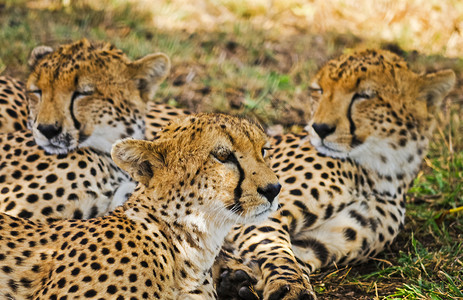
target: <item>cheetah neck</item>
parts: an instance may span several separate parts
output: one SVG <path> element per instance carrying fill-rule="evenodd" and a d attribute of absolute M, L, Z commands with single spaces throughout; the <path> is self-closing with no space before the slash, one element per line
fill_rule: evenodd
<path fill-rule="evenodd" d="M 349 154 L 349 158 L 353 160 L 362 170 L 366 175 L 367 182 L 374 193 L 385 195 L 396 196 L 405 193 L 411 183 L 416 176 L 418 172 L 428 145 L 428 139 L 424 138 L 420 141 L 409 141 L 405 147 L 398 147 L 383 139 L 371 140 L 355 149 Z"/>
<path fill-rule="evenodd" d="M 128 218 L 136 222 L 143 223 L 142 227 L 148 228 L 156 237 L 155 232 L 161 231 L 162 235 L 168 239 L 168 244 L 173 245 L 178 250 L 175 258 L 176 270 L 184 269 L 187 274 L 187 278 L 180 278 L 182 289 L 195 289 L 198 282 L 201 282 L 210 271 L 214 262 L 215 258 L 219 253 L 226 236 L 231 229 L 233 223 L 229 221 L 225 222 L 221 219 L 220 223 L 216 218 L 211 218 L 194 204 L 187 207 L 177 207 L 178 203 L 198 202 L 198 199 L 191 199 L 186 196 L 181 200 L 167 201 L 164 197 L 160 197 L 152 190 L 148 192 L 139 186 L 123 207 L 124 213 Z M 191 268 L 184 268 L 185 264 L 191 265 Z"/>

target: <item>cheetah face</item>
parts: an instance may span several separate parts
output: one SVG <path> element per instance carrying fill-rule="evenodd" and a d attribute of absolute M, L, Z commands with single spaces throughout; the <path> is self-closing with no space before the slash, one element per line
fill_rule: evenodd
<path fill-rule="evenodd" d="M 151 98 L 160 81 L 164 79 L 169 69 L 169 60 L 164 54 L 152 54 L 136 61 L 132 62 L 119 50 L 108 44 L 97 44 L 83 40 L 76 43 L 62 46 L 55 51 L 48 47 L 37 47 L 32 53 L 29 62 L 33 68 L 27 84 L 30 115 L 28 124 L 38 145 L 42 147 L 46 152 L 54 154 L 63 154 L 79 147 L 89 147 L 109 154 L 112 144 L 117 140 L 125 137 L 144 138 L 144 119 L 147 101 Z"/>
<path fill-rule="evenodd" d="M 367 157 L 374 157 L 379 160 L 388 161 L 388 154 L 392 160 L 399 153 L 410 155 L 410 151 L 402 151 L 406 147 L 418 144 L 430 131 L 431 114 L 451 89 L 455 81 L 455 74 L 449 70 L 421 76 L 410 71 L 403 60 L 391 52 L 370 50 L 340 57 L 330 62 L 318 72 L 311 85 L 312 97 L 319 105 L 311 122 L 306 128 L 309 132 L 311 143 L 322 153 L 329 156 L 343 158 L 349 157 L 359 161 Z"/>
<path fill-rule="evenodd" d="M 247 146 L 239 147 L 235 144 L 229 142 L 226 138 L 218 141 L 211 152 L 208 160 L 206 164 L 210 169 L 215 171 L 216 175 L 223 182 L 219 185 L 213 185 L 211 190 L 219 192 L 219 195 L 223 194 L 226 201 L 218 204 L 211 202 L 209 212 L 211 215 L 225 209 L 223 218 L 233 220 L 238 223 L 259 222 L 266 219 L 270 213 L 276 211 L 278 207 L 278 197 L 281 187 L 273 173 L 268 169 L 267 156 L 267 151 L 270 147 L 269 142 L 254 148 L 249 142 Z M 265 176 L 263 181 L 258 176 Z M 252 153 L 247 149 L 253 149 Z"/>
<path fill-rule="evenodd" d="M 234 117 L 217 114 L 201 114 L 172 122 L 160 132 L 158 139 L 152 142 L 132 140 L 123 140 L 113 147 L 112 155 L 115 162 L 144 186 L 155 190 L 156 195 L 176 204 L 170 209 L 166 203 L 166 213 L 179 210 L 190 218 L 213 220 L 216 224 L 231 223 L 240 223 L 263 220 L 278 208 L 278 195 L 281 187 L 276 176 L 270 168 L 266 153 L 269 146 L 267 138 L 261 128 L 246 120 Z"/>

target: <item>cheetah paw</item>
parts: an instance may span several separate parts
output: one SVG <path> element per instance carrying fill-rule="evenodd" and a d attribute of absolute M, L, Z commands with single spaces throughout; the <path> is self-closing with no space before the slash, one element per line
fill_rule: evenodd
<path fill-rule="evenodd" d="M 217 285 L 217 289 L 218 299 L 241 300 L 258 300 L 260 299 L 257 293 L 255 292 L 254 287 L 257 281 L 255 278 L 250 276 L 249 274 L 242 270 L 235 270 L 225 269 L 220 275 L 219 281 Z"/>
<path fill-rule="evenodd" d="M 297 283 L 288 283 L 288 281 L 278 280 L 272 283 L 267 287 L 265 288 L 264 295 L 264 300 L 316 300 L 317 298 L 310 285 L 311 284 Z"/>

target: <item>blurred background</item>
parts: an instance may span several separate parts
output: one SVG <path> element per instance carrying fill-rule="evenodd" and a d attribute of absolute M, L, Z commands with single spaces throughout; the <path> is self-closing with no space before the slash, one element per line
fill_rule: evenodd
<path fill-rule="evenodd" d="M 323 63 L 335 56 L 359 48 L 376 47 L 390 50 L 404 57 L 415 72 L 427 72 L 447 68 L 455 70 L 459 79 L 455 89 L 444 102 L 442 113 L 436 116 L 439 122 L 428 156 L 409 196 L 406 228 L 394 244 L 377 258 L 360 266 L 331 268 L 314 273 L 312 282 L 321 299 L 459 299 L 463 297 L 463 229 L 462 214 L 457 211 L 463 204 L 463 94 L 461 89 L 463 62 L 463 1 L 457 0 L 253 0 L 57 0 L 0 0 L 0 73 L 26 80 L 28 71 L 27 58 L 36 45 L 55 46 L 85 37 L 92 40 L 103 40 L 113 43 L 134 59 L 152 52 L 163 51 L 172 59 L 172 72 L 153 100 L 196 111 L 215 111 L 244 114 L 260 120 L 273 134 L 288 131 L 301 133 L 311 114 L 308 86 L 310 78 Z"/>

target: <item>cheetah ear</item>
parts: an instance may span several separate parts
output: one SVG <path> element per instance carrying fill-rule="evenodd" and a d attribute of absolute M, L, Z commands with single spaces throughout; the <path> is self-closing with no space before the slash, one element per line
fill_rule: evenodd
<path fill-rule="evenodd" d="M 47 55 L 53 52 L 54 51 L 51 47 L 47 46 L 36 46 L 32 51 L 30 56 L 28 60 L 28 65 L 32 68 L 41 60 Z"/>
<path fill-rule="evenodd" d="M 429 111 L 434 111 L 440 107 L 442 101 L 447 94 L 452 90 L 456 80 L 455 72 L 449 69 L 433 73 L 426 74 L 420 77 L 420 90 L 419 99 L 425 100 Z"/>
<path fill-rule="evenodd" d="M 154 53 L 146 56 L 130 64 L 134 72 L 134 77 L 141 96 L 144 101 L 148 101 L 152 99 L 156 91 L 158 86 L 167 76 L 170 70 L 170 61 L 167 55 L 160 53 Z"/>
<path fill-rule="evenodd" d="M 155 171 L 165 166 L 164 156 L 161 152 L 161 148 L 159 143 L 141 140 L 129 139 L 125 139 L 115 143 L 112 148 L 111 155 L 114 162 L 122 169 L 129 173 L 134 180 L 148 186 L 150 181 L 153 176 Z"/>

